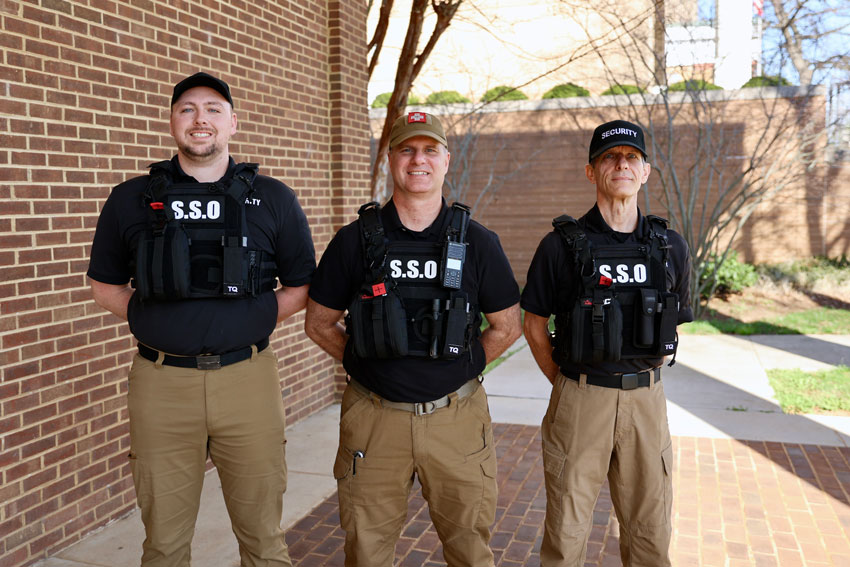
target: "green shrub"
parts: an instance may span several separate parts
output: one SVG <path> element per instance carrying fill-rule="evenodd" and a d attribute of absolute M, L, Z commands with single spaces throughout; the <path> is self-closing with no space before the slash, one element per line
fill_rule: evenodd
<path fill-rule="evenodd" d="M 437 105 L 459 103 L 469 103 L 471 101 L 456 91 L 450 90 L 439 91 L 429 94 L 425 100 L 425 105 Z"/>
<path fill-rule="evenodd" d="M 545 99 L 561 98 L 580 97 L 585 97 L 590 95 L 588 90 L 572 83 L 566 83 L 557 85 L 545 93 L 542 98 Z"/>
<path fill-rule="evenodd" d="M 514 100 L 528 100 L 527 96 L 519 90 L 509 86 L 497 86 L 487 90 L 481 98 L 481 102 L 503 101 Z"/>
<path fill-rule="evenodd" d="M 691 80 L 682 81 L 669 85 L 668 90 L 671 91 L 691 91 L 714 90 L 722 90 L 722 88 L 714 84 L 701 79 L 689 79 Z"/>
<path fill-rule="evenodd" d="M 754 266 L 738 260 L 737 251 L 730 251 L 723 262 L 718 265 L 719 259 L 716 255 L 712 255 L 703 268 L 700 281 L 700 286 L 703 291 L 703 298 L 708 299 L 707 293 L 711 286 L 705 285 L 713 279 L 716 283 L 715 294 L 722 295 L 740 292 L 744 289 L 756 284 L 758 280 L 758 274 Z"/>
<path fill-rule="evenodd" d="M 376 96 L 371 105 L 372 108 L 386 108 L 393 92 L 385 92 L 387 93 L 382 93 Z M 415 95 L 411 93 L 408 96 L 407 106 L 421 104 L 421 100 Z"/>
<path fill-rule="evenodd" d="M 600 94 L 605 95 L 640 94 L 646 92 L 645 89 L 635 85 L 625 84 L 623 85 L 617 84 L 612 86 Z"/>
<path fill-rule="evenodd" d="M 371 105 L 371 108 L 386 108 L 390 99 L 392 92 L 386 92 L 380 94 L 376 96 Z"/>
<path fill-rule="evenodd" d="M 791 83 L 781 76 L 771 76 L 756 76 L 749 79 L 741 88 L 763 87 L 786 86 Z"/>
<path fill-rule="evenodd" d="M 790 261 L 777 264 L 763 264 L 756 266 L 759 274 L 776 283 L 788 283 L 795 286 L 809 289 L 817 284 L 828 284 L 836 286 L 846 286 L 850 281 L 850 258 L 843 256 L 836 258 L 830 258 L 823 256 L 817 256 L 806 259 Z"/>

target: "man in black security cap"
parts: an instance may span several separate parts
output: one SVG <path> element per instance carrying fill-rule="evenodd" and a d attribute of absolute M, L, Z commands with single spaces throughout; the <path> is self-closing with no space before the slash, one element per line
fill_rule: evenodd
<path fill-rule="evenodd" d="M 694 319 L 689 305 L 689 254 L 686 242 L 659 217 L 642 214 L 638 207 L 638 193 L 650 174 L 642 128 L 627 121 L 617 120 L 597 126 L 591 139 L 586 177 L 596 188 L 597 204 L 578 221 L 565 215 L 553 220 L 554 230 L 542 239 L 530 266 L 520 305 L 525 309 L 524 332 L 538 366 L 554 386 L 542 429 L 547 508 L 540 558 L 542 567 L 581 567 L 584 563 L 595 500 L 607 476 L 620 527 L 620 549 L 623 566 L 670 566 L 668 547 L 671 539 L 672 449 L 660 372 L 665 356 L 674 356 L 677 345 L 676 325 Z M 548 321 L 555 314 L 555 335 L 550 337 Z"/>
<path fill-rule="evenodd" d="M 342 228 L 326 248 L 312 283 L 305 322 L 306 334 L 342 363 L 350 378 L 342 400 L 339 447 L 333 471 L 338 484 L 341 527 L 346 531 L 345 566 L 392 567 L 396 543 L 407 515 L 407 500 L 415 476 L 419 479 L 448 567 L 492 567 L 495 559 L 488 545 L 496 511 L 496 457 L 486 395 L 479 379 L 486 364 L 497 357 L 521 335 L 518 287 L 497 235 L 471 219 L 465 205 L 447 205 L 441 191 L 450 160 L 446 136 L 438 118 L 430 113 L 410 112 L 398 118 L 391 129 L 388 158 L 393 184 L 393 197 L 383 208 L 372 202 L 361 208 L 358 220 Z M 481 312 L 490 324 L 481 332 Z M 345 329 L 338 322 L 347 309 Z"/>
<path fill-rule="evenodd" d="M 280 523 L 286 483 L 284 413 L 276 356 L 268 342 L 277 324 L 304 307 L 316 260 L 307 220 L 292 189 L 272 178 L 258 174 L 258 164 L 236 163 L 229 153 L 229 142 L 238 127 L 228 84 L 208 73 L 197 73 L 175 84 L 171 101 L 170 130 L 178 149 L 173 159 L 150 165 L 150 174 L 131 179 L 113 188 L 98 220 L 87 274 L 95 302 L 127 322 L 139 345 L 129 375 L 130 463 L 146 535 L 141 563 L 142 567 L 189 567 L 191 545 L 208 455 L 217 468 L 234 533 L 238 540 L 242 567 L 292 567 Z"/>

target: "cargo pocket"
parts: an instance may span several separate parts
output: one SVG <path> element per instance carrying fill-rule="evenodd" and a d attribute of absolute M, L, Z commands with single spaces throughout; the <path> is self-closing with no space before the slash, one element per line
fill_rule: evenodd
<path fill-rule="evenodd" d="M 667 525 L 671 521 L 672 507 L 672 486 L 673 464 L 673 459 L 672 442 L 662 451 L 661 456 L 664 475 L 664 512 L 665 516 L 661 525 Z"/>
<path fill-rule="evenodd" d="M 488 527 L 492 525 L 495 521 L 498 491 L 497 484 L 497 462 L 495 452 L 491 451 L 489 456 L 480 463 L 483 485 L 481 505 L 479 510 L 478 521 L 478 525 Z"/>
<path fill-rule="evenodd" d="M 341 527 L 345 530 L 350 530 L 354 529 L 353 521 L 351 476 L 353 457 L 352 453 L 343 447 L 339 447 L 333 467 L 333 474 L 338 484 L 338 497 L 340 520 Z"/>
<path fill-rule="evenodd" d="M 285 438 L 281 444 L 281 461 L 280 468 L 282 476 L 282 490 L 284 494 L 287 489 L 288 475 L 288 471 L 286 461 L 286 445 L 287 441 Z"/>
<path fill-rule="evenodd" d="M 544 477 L 547 495 L 547 505 L 558 511 L 562 508 L 562 500 L 564 496 L 564 472 L 566 460 L 566 454 L 544 439 L 543 442 L 543 453 Z"/>
<path fill-rule="evenodd" d="M 144 514 L 149 510 L 152 499 L 151 496 L 151 480 L 149 472 L 143 462 L 139 459 L 137 455 L 131 451 L 128 455 L 129 462 L 136 495 L 137 504 Z"/>

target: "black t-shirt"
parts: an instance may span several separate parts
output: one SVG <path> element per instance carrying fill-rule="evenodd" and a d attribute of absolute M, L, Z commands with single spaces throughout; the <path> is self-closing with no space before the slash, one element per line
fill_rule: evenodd
<path fill-rule="evenodd" d="M 165 352 L 181 355 L 228 352 L 260 341 L 273 333 L 277 320 L 277 300 L 272 290 L 255 297 L 195 299 L 168 301 L 149 299 L 142 302 L 135 292 L 128 305 L 128 319 L 131 332 L 142 343 Z M 292 189 L 270 177 L 258 175 L 253 184 L 255 190 L 246 201 L 249 247 L 263 251 L 275 259 L 278 280 L 285 286 L 294 287 L 308 284 L 315 269 L 315 253 L 307 220 Z M 138 242 L 149 222 L 143 195 L 150 176 L 140 176 L 120 184 L 113 189 L 101 212 L 95 233 L 87 275 L 98 282 L 124 286 L 133 276 L 131 265 L 135 257 Z M 183 172 L 175 155 L 171 162 L 175 182 L 190 183 L 197 181 Z M 236 164 L 232 158 L 223 180 L 231 177 Z"/>
<path fill-rule="evenodd" d="M 436 399 L 456 390 L 467 381 L 479 375 L 485 367 L 485 353 L 477 339 L 471 347 L 472 361 L 468 355 L 453 360 L 445 360 L 414 357 L 384 359 L 360 358 L 355 356 L 350 339 L 346 346 L 343 364 L 348 374 L 373 392 L 391 401 L 420 402 Z M 519 302 L 519 290 L 510 266 L 496 234 L 476 222 L 470 221 L 467 234 L 468 247 L 463 270 L 461 289 L 469 294 L 470 302 L 477 305 L 483 313 L 492 313 L 505 309 Z M 336 310 L 344 310 L 348 308 L 366 277 L 364 256 L 361 244 L 359 220 L 340 229 L 322 256 L 310 289 L 310 297 L 323 306 Z M 445 203 L 438 217 L 430 227 L 421 232 L 409 231 L 402 224 L 391 200 L 380 212 L 387 239 L 391 242 L 436 242 L 442 235 L 443 221 L 449 210 Z"/>
<path fill-rule="evenodd" d="M 580 286 L 572 254 L 567 249 L 560 234 L 555 229 L 542 239 L 529 266 L 526 285 L 522 294 L 521 308 L 541 317 L 548 317 L 556 311 L 558 291 L 564 281 Z M 678 294 L 679 302 L 678 323 L 693 321 L 693 315 L 690 306 L 690 267 L 688 246 L 680 234 L 668 229 L 667 236 L 671 247 L 667 269 L 667 284 L 670 291 Z M 601 245 L 638 242 L 648 228 L 648 224 L 639 210 L 637 229 L 631 233 L 619 233 L 610 228 L 604 220 L 598 208 L 595 204 L 578 222 L 590 242 Z M 637 372 L 662 365 L 663 358 L 645 358 L 582 364 L 569 362 L 560 368 L 564 373 L 585 373 L 593 375 Z"/>

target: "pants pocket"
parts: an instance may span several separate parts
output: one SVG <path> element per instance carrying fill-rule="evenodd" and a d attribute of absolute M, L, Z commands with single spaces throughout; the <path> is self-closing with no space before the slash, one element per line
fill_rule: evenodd
<path fill-rule="evenodd" d="M 673 463 L 673 457 L 672 442 L 662 451 L 661 455 L 664 477 L 664 515 L 662 525 L 670 524 L 672 511 L 672 485 Z"/>
<path fill-rule="evenodd" d="M 555 510 L 560 510 L 564 491 L 564 473 L 566 461 L 566 454 L 544 438 L 542 443 L 543 453 L 544 478 L 547 496 L 547 506 L 551 507 Z"/>

